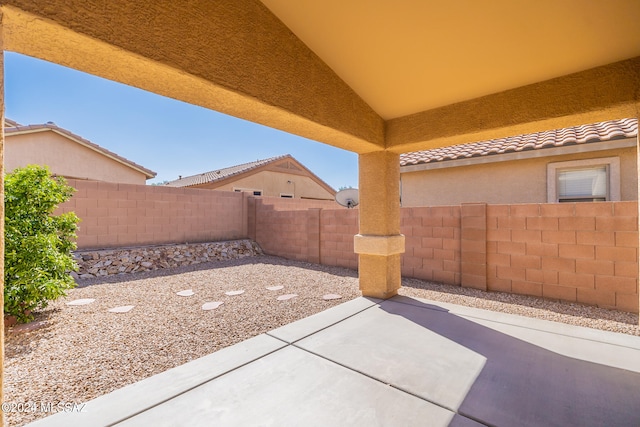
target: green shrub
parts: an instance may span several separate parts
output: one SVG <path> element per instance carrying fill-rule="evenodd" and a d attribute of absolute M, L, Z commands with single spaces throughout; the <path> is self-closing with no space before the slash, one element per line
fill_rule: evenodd
<path fill-rule="evenodd" d="M 32 311 L 46 307 L 49 301 L 65 295 L 65 290 L 75 287 L 75 282 L 68 272 L 78 268 L 71 253 L 76 247 L 75 241 L 77 225 L 79 218 L 72 212 L 54 216 L 53 213 L 59 204 L 69 200 L 75 190 L 61 177 L 52 178 L 47 167 L 30 165 L 24 168 L 17 169 L 5 177 L 5 207 L 4 314 L 16 316 L 19 322 L 25 322 L 33 319 Z"/>

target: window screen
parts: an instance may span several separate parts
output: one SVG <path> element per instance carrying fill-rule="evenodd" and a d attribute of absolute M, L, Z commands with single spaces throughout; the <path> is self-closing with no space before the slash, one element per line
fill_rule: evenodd
<path fill-rule="evenodd" d="M 558 187 L 558 196 L 559 202 L 598 201 L 607 201 L 608 183 L 607 165 L 599 166 L 582 168 L 559 170 L 557 171 Z"/>

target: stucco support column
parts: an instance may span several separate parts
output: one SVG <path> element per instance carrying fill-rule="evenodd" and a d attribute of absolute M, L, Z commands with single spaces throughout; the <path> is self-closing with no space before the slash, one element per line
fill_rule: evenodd
<path fill-rule="evenodd" d="M 400 202 L 399 183 L 400 175 L 399 154 L 381 151 L 359 155 L 359 234 L 354 237 L 354 251 L 359 254 L 359 286 L 364 296 L 386 299 L 396 295 L 401 285 L 401 277 L 400 254 L 404 252 L 405 244 L 404 236 L 400 234 Z"/>

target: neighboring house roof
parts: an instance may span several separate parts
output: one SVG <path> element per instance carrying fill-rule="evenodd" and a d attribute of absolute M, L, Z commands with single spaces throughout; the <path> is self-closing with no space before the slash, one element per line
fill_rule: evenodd
<path fill-rule="evenodd" d="M 178 179 L 165 184 L 168 186 L 177 187 L 187 187 L 214 183 L 226 180 L 264 167 L 280 161 L 284 159 L 288 159 L 293 161 L 307 172 L 319 183 L 329 191 L 335 193 L 334 189 L 290 155 L 288 154 L 278 156 L 215 170 L 199 174 Z"/>
<path fill-rule="evenodd" d="M 21 126 L 21 124 L 15 121 L 11 120 L 7 118 L 5 118 L 5 125 L 4 123 L 5 128 L 10 127 L 14 127 Z"/>
<path fill-rule="evenodd" d="M 585 125 L 530 134 L 479 142 L 463 144 L 416 152 L 400 154 L 400 165 L 405 166 L 440 162 L 503 154 L 562 147 L 574 145 L 598 143 L 627 138 L 638 137 L 638 119 L 620 119 Z"/>
<path fill-rule="evenodd" d="M 284 156 L 279 156 L 238 165 L 190 176 L 171 181 L 166 184 L 167 186 L 178 187 L 186 187 L 211 183 L 222 180 L 235 175 L 241 174 L 268 164 L 286 157 L 292 157 L 288 155 L 282 155 Z"/>
<path fill-rule="evenodd" d="M 82 137 L 56 125 L 52 121 L 45 124 L 21 125 L 14 121 L 5 118 L 5 136 L 51 131 L 69 139 L 83 146 L 99 153 L 113 160 L 140 172 L 146 176 L 146 179 L 154 178 L 157 173 L 136 163 L 116 154 Z"/>

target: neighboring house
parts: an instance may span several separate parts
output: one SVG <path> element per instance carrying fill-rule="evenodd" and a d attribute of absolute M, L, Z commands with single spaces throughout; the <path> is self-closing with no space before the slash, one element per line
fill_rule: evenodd
<path fill-rule="evenodd" d="M 45 124 L 27 125 L 22 125 L 14 121 L 5 119 L 5 171 L 10 172 L 19 167 L 23 167 L 29 164 L 47 165 L 52 174 L 69 178 L 84 179 L 120 183 L 145 185 L 147 179 L 155 177 L 156 173 L 91 142 L 65 129 L 59 127 L 51 122 Z"/>
<path fill-rule="evenodd" d="M 622 119 L 569 128 L 404 154 L 400 155 L 401 173 L 401 197 L 403 206 L 455 205 L 470 202 L 485 202 L 491 204 L 533 203 L 557 202 L 638 200 L 638 175 L 636 159 L 638 138 L 638 123 L 636 119 Z"/>
<path fill-rule="evenodd" d="M 273 196 L 277 197 L 328 200 L 334 200 L 335 190 L 290 155 L 280 156 L 238 165 L 178 179 L 167 184 L 168 186 L 198 188 L 242 192 L 248 192 L 257 196 Z"/>

